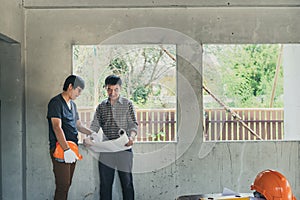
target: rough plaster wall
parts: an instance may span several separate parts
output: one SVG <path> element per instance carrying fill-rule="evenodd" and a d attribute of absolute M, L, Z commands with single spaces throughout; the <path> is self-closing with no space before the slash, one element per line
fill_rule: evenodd
<path fill-rule="evenodd" d="M 6 200 L 17 199 L 26 199 L 26 193 L 25 180 L 26 178 L 26 168 L 25 142 L 25 117 L 24 88 L 25 83 L 24 78 L 24 64 L 23 49 L 24 45 L 23 41 L 24 27 L 24 16 L 22 4 L 22 0 L 13 1 L 7 0 L 2 0 L 0 8 L 0 55 L 1 85 L 0 94 L 1 102 L 1 129 L 0 133 L 1 151 L 1 174 L 0 182 L 1 192 L 0 199 Z"/>
<path fill-rule="evenodd" d="M 133 0 L 129 1 L 117 0 L 112 1 L 108 0 L 88 0 L 84 1 L 78 0 L 52 0 L 51 2 L 47 0 L 25 0 L 25 6 L 28 7 L 57 7 L 88 7 L 92 8 L 99 7 L 126 7 L 124 8 L 131 7 L 169 7 L 173 6 L 180 7 L 193 7 L 224 6 L 295 6 L 300 4 L 298 0 L 263 0 L 265 1 L 257 0 L 248 1 L 240 0 L 232 0 L 228 1 L 224 0 L 213 1 L 209 0 L 184 0 L 186 1 L 178 0 L 156 0 L 151 1 L 143 0 Z"/>
<path fill-rule="evenodd" d="M 20 45 L 8 43 L 0 40 L 0 60 L 1 76 L 0 80 L 1 82 L 0 86 L 1 96 L 1 133 L 0 137 L 1 147 L 0 154 L 1 152 L 1 180 L 0 185 L 2 193 L 0 199 L 6 200 L 13 199 L 23 199 L 25 196 L 25 187 L 23 187 L 25 182 L 25 173 L 24 169 L 25 165 L 25 153 L 23 150 L 23 142 L 25 139 L 23 119 L 24 119 L 24 84 L 23 80 L 24 74 L 21 65 L 21 52 Z"/>
<path fill-rule="evenodd" d="M 2 0 L 1 2 L 0 11 L 1 15 L 0 20 L 0 33 L 16 41 L 21 42 L 23 39 L 23 21 L 24 17 L 23 13 L 22 0 L 13 1 L 9 0 Z"/>
<path fill-rule="evenodd" d="M 284 114 L 284 129 L 286 138 L 292 140 L 299 140 L 300 136 L 299 134 L 300 130 L 298 124 L 298 118 L 299 108 L 298 104 L 300 100 L 300 96 L 295 93 L 295 88 L 290 86 L 294 86 L 298 84 L 300 73 L 299 62 L 300 46 L 298 43 L 297 45 L 293 44 L 294 45 L 284 45 L 283 52 L 283 59 L 284 75 L 284 103 L 285 107 Z M 293 96 L 293 98 L 289 97 Z"/>
<path fill-rule="evenodd" d="M 47 123 L 45 118 L 47 103 L 51 97 L 61 91 L 64 78 L 71 72 L 71 44 L 97 44 L 105 40 L 112 43 L 109 38 L 124 31 L 129 31 L 135 28 L 150 27 L 159 27 L 179 32 L 201 43 L 253 43 L 260 42 L 267 43 L 280 42 L 287 43 L 300 41 L 299 34 L 300 30 L 299 23 L 300 9 L 286 7 L 282 8 L 164 8 L 154 9 L 150 8 L 124 9 L 26 9 L 26 26 L 27 60 L 26 64 L 27 94 L 26 104 L 27 114 L 27 199 L 51 199 L 54 191 L 54 182 L 48 150 L 48 136 Z M 298 142 L 248 142 L 218 143 L 202 143 L 201 126 L 201 120 L 194 120 L 195 110 L 201 109 L 201 62 L 195 67 L 179 58 L 178 63 L 179 74 L 182 79 L 178 84 L 178 99 L 184 99 L 179 106 L 179 138 L 180 144 L 172 144 L 168 146 L 171 161 L 165 160 L 166 166 L 149 171 L 134 174 L 134 181 L 137 195 L 137 199 L 174 199 L 177 195 L 189 193 L 221 192 L 224 186 L 240 192 L 250 192 L 249 188 L 257 173 L 267 168 L 277 169 L 287 177 L 293 187 L 296 197 L 300 197 L 299 187 L 298 158 L 299 146 Z M 78 164 L 70 194 L 70 199 L 98 199 L 98 182 L 96 162 L 83 147 L 82 152 L 85 159 Z M 135 152 L 139 153 L 163 149 L 163 145 L 135 144 Z M 197 102 L 189 103 L 184 86 L 186 79 L 191 81 L 189 86 L 198 97 Z M 151 159 L 139 163 L 135 163 L 136 167 L 145 167 L 149 166 L 156 161 Z M 115 186 L 116 200 L 120 195 L 120 188 Z M 193 61 L 201 60 L 190 55 Z M 195 138 L 187 138 L 194 133 Z M 191 108 L 186 105 L 197 105 Z M 128 37 L 129 41 L 136 39 Z"/>

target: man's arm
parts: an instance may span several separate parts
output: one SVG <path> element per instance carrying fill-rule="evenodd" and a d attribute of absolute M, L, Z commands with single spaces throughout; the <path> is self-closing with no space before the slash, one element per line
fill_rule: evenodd
<path fill-rule="evenodd" d="M 82 125 L 81 121 L 79 120 L 77 120 L 76 124 L 78 131 L 82 133 L 87 135 L 91 135 L 94 131 L 93 131 L 90 129 L 89 129 Z"/>
<path fill-rule="evenodd" d="M 129 110 L 127 118 L 128 122 L 129 129 L 130 133 L 130 137 L 134 138 L 135 136 L 136 138 L 138 127 L 138 123 L 137 121 L 135 109 L 132 103 L 129 103 Z"/>
<path fill-rule="evenodd" d="M 101 113 L 100 108 L 100 103 L 97 107 L 95 112 L 94 115 L 93 119 L 91 123 L 90 128 L 91 130 L 96 132 L 97 134 L 98 132 L 99 131 L 101 127 L 100 126 L 100 117 Z"/>
<path fill-rule="evenodd" d="M 129 142 L 124 146 L 132 146 L 134 142 L 134 140 L 137 134 L 137 129 L 138 125 L 136 117 L 136 113 L 134 107 L 132 103 L 129 103 L 129 112 L 127 118 L 129 129 Z"/>
<path fill-rule="evenodd" d="M 58 142 L 64 151 L 64 159 L 65 163 L 72 163 L 76 162 L 76 159 L 78 159 L 77 155 L 71 150 L 66 140 L 63 129 L 61 127 L 61 119 L 59 118 L 51 118 L 52 126 Z"/>
<path fill-rule="evenodd" d="M 61 119 L 59 118 L 51 118 L 52 126 L 56 137 L 63 150 L 65 150 L 69 149 L 69 147 L 66 140 L 63 129 L 61 127 Z"/>
<path fill-rule="evenodd" d="M 129 140 L 127 144 L 124 146 L 132 146 L 133 145 L 136 134 L 135 132 L 131 131 L 129 138 Z"/>

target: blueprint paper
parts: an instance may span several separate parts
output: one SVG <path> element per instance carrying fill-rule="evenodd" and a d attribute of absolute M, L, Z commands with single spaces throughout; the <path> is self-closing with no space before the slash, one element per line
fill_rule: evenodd
<path fill-rule="evenodd" d="M 103 141 L 103 133 L 100 133 L 96 135 L 98 136 L 93 136 L 93 144 L 90 146 L 88 148 L 95 152 L 99 153 L 100 152 L 114 152 L 123 151 L 131 148 L 131 146 L 128 147 L 124 145 L 129 142 L 128 136 L 125 133 L 120 136 L 119 138 L 111 140 Z"/>

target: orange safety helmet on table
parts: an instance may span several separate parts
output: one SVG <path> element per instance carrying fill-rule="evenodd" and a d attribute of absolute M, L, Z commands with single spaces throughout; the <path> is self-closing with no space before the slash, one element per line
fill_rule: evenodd
<path fill-rule="evenodd" d="M 54 158 L 55 158 L 62 161 L 64 160 L 64 151 L 58 142 L 56 142 L 56 146 L 55 150 L 53 154 Z M 77 144 L 71 141 L 67 141 L 68 144 L 71 150 L 75 153 L 78 158 L 78 160 L 81 160 L 83 158 L 81 154 L 79 153 L 79 149 L 77 145 L 75 145 Z"/>
<path fill-rule="evenodd" d="M 257 175 L 254 182 L 251 186 L 251 190 L 254 190 L 262 195 L 267 199 L 265 200 L 296 200 L 295 196 L 293 194 L 289 183 L 287 179 L 280 173 L 276 171 L 272 170 L 264 170 Z"/>

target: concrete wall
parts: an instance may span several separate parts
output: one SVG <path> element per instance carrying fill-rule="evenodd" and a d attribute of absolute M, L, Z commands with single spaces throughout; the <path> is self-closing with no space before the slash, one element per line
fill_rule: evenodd
<path fill-rule="evenodd" d="M 26 199 L 26 189 L 25 185 L 26 181 L 26 176 L 25 133 L 25 106 L 24 99 L 25 95 L 24 66 L 23 46 L 24 30 L 24 19 L 22 1 L 15 1 L 5 0 L 1 2 L 0 13 L 0 97 L 0 151 L 0 199 L 6 200 L 13 199 Z"/>
<path fill-rule="evenodd" d="M 299 27 L 300 13 L 298 0 L 256 1 L 186 1 L 134 1 L 126 2 L 118 0 L 112 2 L 107 0 L 70 1 L 60 0 L 49 1 L 45 0 L 35 0 L 17 1 L 3 0 L 0 6 L 0 33 L 0 101 L 1 105 L 0 144 L 1 151 L 0 180 L 1 184 L 0 191 L 1 199 L 52 199 L 54 190 L 54 182 L 48 150 L 48 133 L 46 119 L 46 108 L 49 98 L 61 91 L 63 79 L 72 71 L 71 44 L 93 44 L 104 43 L 108 44 L 147 43 L 173 43 L 178 45 L 178 125 L 178 144 L 135 144 L 135 152 L 134 177 L 137 199 L 173 199 L 178 195 L 188 193 L 198 193 L 221 192 L 224 186 L 240 192 L 250 192 L 249 188 L 257 173 L 267 168 L 277 169 L 287 177 L 291 184 L 296 197 L 300 199 L 299 184 L 299 142 L 245 142 L 223 143 L 202 143 L 201 104 L 201 50 L 198 43 L 300 43 Z M 80 147 L 85 160 L 78 163 L 69 199 L 98 199 L 99 182 L 97 174 L 97 161 L 85 148 Z M 120 199 L 120 188 L 117 183 L 114 189 L 114 199 Z M 24 108 L 24 79 L 26 79 L 26 104 Z M 24 75 L 24 60 L 26 60 L 26 70 Z"/>
<path fill-rule="evenodd" d="M 285 135 L 286 139 L 291 140 L 299 140 L 300 138 L 298 122 L 299 104 L 300 96 L 295 93 L 295 85 L 298 85 L 299 80 L 300 70 L 298 66 L 300 61 L 300 56 L 299 58 L 300 50 L 300 44 L 295 44 L 291 45 L 284 45 L 283 53 L 283 57 L 284 77 L 284 103 L 285 107 L 284 114 L 284 119 L 285 125 L 284 123 Z M 292 96 L 294 98 L 288 98 Z"/>
<path fill-rule="evenodd" d="M 300 198 L 299 165 L 299 142 L 254 142 L 202 143 L 201 103 L 201 50 L 196 43 L 300 43 L 300 9 L 296 6 L 299 1 L 266 1 L 262 4 L 258 1 L 247 2 L 248 7 L 243 6 L 243 1 L 224 2 L 225 7 L 216 7 L 208 1 L 202 1 L 203 5 L 211 4 L 207 7 L 197 7 L 198 1 L 189 1 L 192 7 L 167 7 L 163 3 L 153 2 L 158 8 L 152 8 L 151 4 L 135 2 L 135 8 L 127 8 L 118 1 L 113 5 L 106 1 L 99 3 L 92 1 L 83 5 L 77 2 L 56 1 L 50 5 L 49 1 L 26 0 L 25 4 L 26 8 L 26 75 L 27 85 L 26 89 L 27 131 L 26 141 L 27 169 L 27 199 L 51 199 L 54 191 L 54 181 L 48 149 L 48 134 L 46 118 L 46 110 L 49 99 L 54 95 L 61 92 L 63 81 L 67 75 L 72 72 L 71 53 L 71 44 L 96 44 L 103 43 L 107 44 L 146 43 L 159 43 L 170 42 L 178 45 L 178 86 L 179 114 L 178 118 L 179 130 L 177 144 L 136 144 L 134 149 L 136 153 L 134 181 L 136 189 L 137 199 L 173 199 L 178 195 L 188 193 L 200 193 L 221 192 L 224 186 L 239 192 L 250 192 L 250 186 L 258 172 L 268 168 L 279 170 L 287 177 L 291 184 L 296 197 Z M 70 193 L 70 199 L 98 199 L 99 182 L 98 178 L 96 160 L 85 148 L 80 147 L 85 160 L 79 162 Z M 114 189 L 115 200 L 120 198 L 120 189 L 117 185 Z M 225 6 L 229 3 L 237 5 L 236 7 Z M 265 7 L 261 5 L 271 5 L 273 3 L 274 7 Z M 259 5 L 253 7 L 249 4 Z M 151 29 L 147 27 L 158 27 Z"/>
<path fill-rule="evenodd" d="M 22 199 L 25 195 L 25 180 L 26 176 L 25 169 L 25 160 L 26 156 L 24 151 L 25 147 L 24 116 L 24 76 L 23 69 L 21 66 L 21 49 L 19 44 L 15 43 L 8 43 L 0 40 L 0 58 L 1 78 L 0 91 L 1 111 L 0 109 L 1 121 L 0 141 L 1 153 L 0 158 L 1 162 L 0 171 L 1 177 L 0 184 L 1 182 L 0 188 L 2 192 L 1 199 Z"/>
<path fill-rule="evenodd" d="M 149 1 L 145 0 L 135 1 L 134 0 L 130 1 L 114 0 L 116 1 L 104 0 L 85 0 L 87 1 L 75 0 L 72 1 L 58 0 L 49 1 L 45 0 L 25 0 L 25 6 L 29 8 L 45 7 L 49 8 L 68 7 L 66 8 L 75 7 L 86 7 L 90 8 L 101 7 L 122 7 L 126 8 L 133 7 L 199 7 L 222 6 L 228 7 L 241 6 L 253 6 L 257 7 L 264 6 L 296 6 L 300 4 L 297 0 L 269 0 L 259 1 L 261 0 L 246 1 L 238 0 L 226 1 L 194 0 L 188 0 L 184 1 L 178 0 L 169 0 Z"/>
<path fill-rule="evenodd" d="M 23 23 L 24 19 L 23 9 L 22 0 L 13 1 L 7 0 L 2 0 L 1 3 L 0 11 L 1 15 L 0 20 L 0 39 L 2 34 L 3 35 L 9 38 L 18 42 L 21 42 L 24 35 Z"/>

